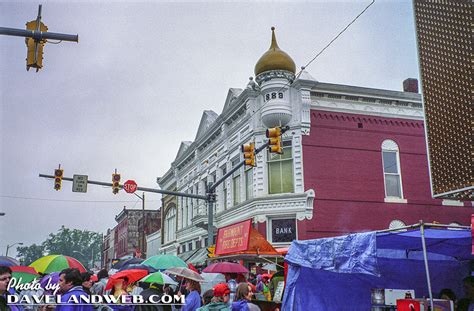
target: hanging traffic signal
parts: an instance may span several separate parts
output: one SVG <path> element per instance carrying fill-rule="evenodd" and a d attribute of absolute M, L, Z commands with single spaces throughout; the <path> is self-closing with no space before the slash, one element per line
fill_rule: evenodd
<path fill-rule="evenodd" d="M 245 165 L 255 167 L 255 145 L 252 141 L 252 143 L 242 145 L 242 149 L 243 155 L 245 161 Z"/>
<path fill-rule="evenodd" d="M 62 186 L 63 170 L 64 169 L 55 169 L 54 177 L 55 175 L 54 182 L 54 188 L 57 192 L 58 191 L 60 190 Z"/>
<path fill-rule="evenodd" d="M 116 173 L 115 173 L 113 174 L 112 175 L 112 186 L 113 194 L 117 194 L 119 191 L 120 190 L 119 185 L 121 177 L 121 175 Z"/>
<path fill-rule="evenodd" d="M 273 153 L 283 154 L 282 153 L 281 138 L 282 132 L 281 128 L 277 127 L 275 128 L 270 128 L 266 130 L 266 137 L 269 138 L 269 151 Z"/>
<path fill-rule="evenodd" d="M 31 67 L 36 68 L 36 72 L 43 67 L 42 63 L 43 57 L 43 47 L 47 40 L 36 40 L 32 38 L 25 38 L 25 42 L 27 46 L 27 51 L 26 66 L 28 71 Z M 37 30 L 37 20 L 26 23 L 26 29 L 29 30 L 33 30 L 33 31 Z M 47 32 L 48 27 L 41 22 L 39 22 L 39 31 L 43 32 Z"/>

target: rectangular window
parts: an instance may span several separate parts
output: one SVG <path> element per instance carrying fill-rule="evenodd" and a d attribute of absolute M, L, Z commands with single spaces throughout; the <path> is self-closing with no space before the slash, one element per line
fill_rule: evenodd
<path fill-rule="evenodd" d="M 402 198 L 400 174 L 398 155 L 398 153 L 394 151 L 382 151 L 383 162 L 384 176 L 386 197 L 391 197 Z"/>
<path fill-rule="evenodd" d="M 249 168 L 245 170 L 245 178 L 246 200 L 248 200 L 252 198 L 253 196 L 253 169 L 251 168 Z"/>
<path fill-rule="evenodd" d="M 234 206 L 239 204 L 240 202 L 240 194 L 241 180 L 241 176 L 239 175 L 234 177 L 233 178 L 233 204 Z"/>
<path fill-rule="evenodd" d="M 188 244 L 188 249 L 189 251 L 193 250 L 193 244 L 194 243 L 190 242 Z"/>
<path fill-rule="evenodd" d="M 223 188 L 223 205 L 225 211 L 227 208 L 227 189 L 227 182 L 226 180 L 222 182 Z M 222 176 L 224 176 L 227 172 L 225 165 L 222 169 Z"/>
<path fill-rule="evenodd" d="M 283 154 L 277 154 L 268 152 L 268 185 L 270 194 L 281 193 L 290 193 L 294 191 L 293 182 L 293 165 L 292 152 L 291 141 L 282 141 L 283 149 Z"/>

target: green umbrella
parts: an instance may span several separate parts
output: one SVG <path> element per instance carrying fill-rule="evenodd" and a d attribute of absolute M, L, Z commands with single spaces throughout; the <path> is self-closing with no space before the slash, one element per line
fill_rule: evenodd
<path fill-rule="evenodd" d="M 164 270 L 175 267 L 187 267 L 187 265 L 183 260 L 176 256 L 172 255 L 156 255 L 149 258 L 142 263 L 143 265 L 147 265 L 152 267 L 158 270 Z"/>
<path fill-rule="evenodd" d="M 10 267 L 12 271 L 12 277 L 14 277 L 19 283 L 20 284 L 30 283 L 31 282 L 35 279 L 40 278 L 40 276 L 36 271 L 35 269 L 31 267 L 19 266 L 12 266 L 14 267 Z"/>
<path fill-rule="evenodd" d="M 177 285 L 178 283 L 172 279 L 172 278 L 167 275 L 160 272 L 155 272 L 141 279 L 140 282 L 152 283 L 163 284 Z"/>

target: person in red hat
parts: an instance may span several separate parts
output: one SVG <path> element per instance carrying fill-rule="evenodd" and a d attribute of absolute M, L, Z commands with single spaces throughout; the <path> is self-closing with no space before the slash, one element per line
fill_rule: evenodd
<path fill-rule="evenodd" d="M 229 306 L 228 307 L 228 303 L 230 299 L 230 292 L 231 292 L 227 284 L 225 283 L 219 283 L 213 287 L 213 295 L 212 302 L 209 304 L 197 309 L 197 311 L 229 311 L 231 310 Z"/>

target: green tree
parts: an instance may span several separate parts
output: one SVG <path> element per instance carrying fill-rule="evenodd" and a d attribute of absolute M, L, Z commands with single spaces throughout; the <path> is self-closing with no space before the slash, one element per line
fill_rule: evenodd
<path fill-rule="evenodd" d="M 33 245 L 21 247 L 17 247 L 17 257 L 19 257 L 22 265 L 28 265 L 44 255 L 44 247 L 45 246 L 41 245 L 31 244 Z"/>
<path fill-rule="evenodd" d="M 66 228 L 63 224 L 56 234 L 49 234 L 49 238 L 41 244 L 43 245 L 47 253 L 52 255 L 57 254 L 69 256 L 73 257 L 80 261 L 86 267 L 92 268 L 92 263 L 100 259 L 102 244 L 102 234 L 85 230 L 72 229 Z"/>

